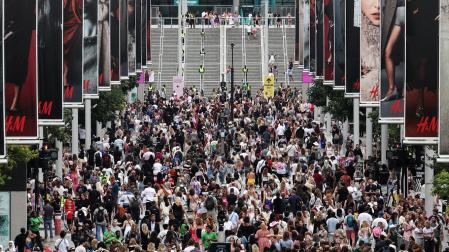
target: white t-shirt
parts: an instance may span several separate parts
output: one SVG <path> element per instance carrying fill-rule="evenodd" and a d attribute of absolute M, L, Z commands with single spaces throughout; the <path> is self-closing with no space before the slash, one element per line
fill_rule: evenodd
<path fill-rule="evenodd" d="M 154 163 L 153 166 L 153 174 L 156 175 L 160 173 L 163 167 L 161 163 Z"/>
<path fill-rule="evenodd" d="M 86 249 L 82 244 L 80 245 L 79 246 L 75 248 L 75 252 L 86 252 Z"/>
<path fill-rule="evenodd" d="M 276 129 L 276 134 L 279 136 L 284 136 L 284 135 L 286 128 L 282 125 L 280 124 Z"/>
<path fill-rule="evenodd" d="M 143 199 L 143 203 L 148 203 L 146 202 L 154 201 L 154 197 L 156 194 L 156 193 L 155 189 L 151 187 L 147 187 L 141 194 L 141 195 Z"/>
<path fill-rule="evenodd" d="M 62 252 L 67 252 L 69 247 L 69 241 L 66 239 L 64 239 L 60 238 L 56 240 L 55 245 L 55 251 Z"/>

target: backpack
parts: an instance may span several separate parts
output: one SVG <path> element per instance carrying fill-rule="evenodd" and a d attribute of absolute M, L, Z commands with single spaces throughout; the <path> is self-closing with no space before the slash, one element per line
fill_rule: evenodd
<path fill-rule="evenodd" d="M 355 223 L 354 216 L 350 215 L 351 216 L 348 216 L 346 220 L 347 224 L 347 225 L 349 228 L 353 228 L 355 225 Z"/>
<path fill-rule="evenodd" d="M 137 199 L 134 197 L 130 202 L 129 208 L 130 207 L 132 209 L 139 209 L 140 205 L 138 199 Z"/>
<path fill-rule="evenodd" d="M 99 222 L 104 222 L 105 220 L 105 218 L 104 209 L 99 208 L 97 213 L 95 217 L 96 217 L 96 221 Z"/>
<path fill-rule="evenodd" d="M 215 205 L 215 203 L 214 199 L 210 196 L 206 199 L 205 204 L 205 208 L 210 211 L 214 209 Z"/>
<path fill-rule="evenodd" d="M 99 152 L 95 154 L 95 165 L 98 167 L 102 165 L 102 160 L 101 155 Z"/>
<path fill-rule="evenodd" d="M 105 154 L 104 156 L 103 154 L 103 158 L 102 163 L 104 168 L 110 168 L 111 166 L 111 159 L 109 154 Z"/>

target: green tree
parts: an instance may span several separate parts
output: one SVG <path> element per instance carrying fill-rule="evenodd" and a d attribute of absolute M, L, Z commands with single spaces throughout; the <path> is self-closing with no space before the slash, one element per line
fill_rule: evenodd
<path fill-rule="evenodd" d="M 352 120 L 353 114 L 353 100 L 348 98 L 345 98 L 344 93 L 345 92 L 339 91 L 332 91 L 329 95 L 329 100 L 328 104 L 324 108 L 324 112 L 332 114 L 332 118 L 341 121 Z"/>
<path fill-rule="evenodd" d="M 445 200 L 449 200 L 449 173 L 447 170 L 443 170 L 434 177 L 433 186 L 434 186 L 433 191 L 433 193 L 438 195 L 441 199 Z"/>
<path fill-rule="evenodd" d="M 326 102 L 326 97 L 330 95 L 333 91 L 331 86 L 328 86 L 323 84 L 323 80 L 319 79 L 314 81 L 314 85 L 311 86 L 308 91 L 309 101 L 311 103 L 315 105 L 315 106 L 322 107 L 326 106 L 327 100 Z"/>
<path fill-rule="evenodd" d="M 0 165 L 0 185 L 4 185 L 6 183 L 11 179 L 10 172 L 20 164 L 26 163 L 32 159 L 38 157 L 38 150 L 33 150 L 27 145 L 7 145 L 7 155 L 8 163 L 6 164 Z"/>
<path fill-rule="evenodd" d="M 104 124 L 109 121 L 113 121 L 115 118 L 115 111 L 122 111 L 125 106 L 126 97 L 121 86 L 112 86 L 111 92 L 101 92 L 99 99 L 93 101 L 92 118 Z"/>

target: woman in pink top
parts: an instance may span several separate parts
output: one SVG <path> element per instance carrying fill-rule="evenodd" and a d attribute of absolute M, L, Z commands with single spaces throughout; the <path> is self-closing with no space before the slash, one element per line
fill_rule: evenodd
<path fill-rule="evenodd" d="M 269 248 L 268 249 L 271 247 L 270 236 L 271 238 L 270 231 L 268 231 L 267 226 L 264 222 L 260 225 L 260 229 L 256 232 L 255 238 L 259 241 L 258 242 L 259 251 L 264 251 L 265 248 Z"/>
<path fill-rule="evenodd" d="M 412 220 L 411 221 L 410 215 L 406 215 L 405 220 L 402 224 L 403 234 L 403 239 L 406 246 L 407 247 L 408 247 L 410 240 L 410 238 L 412 234 L 412 232 L 415 227 Z"/>

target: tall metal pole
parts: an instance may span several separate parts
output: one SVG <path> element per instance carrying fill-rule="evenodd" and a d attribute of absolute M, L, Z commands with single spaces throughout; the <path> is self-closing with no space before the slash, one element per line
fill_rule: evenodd
<path fill-rule="evenodd" d="M 360 102 L 359 98 L 354 98 L 353 101 L 353 118 L 354 122 L 353 127 L 353 138 L 354 146 L 357 144 L 359 144 L 360 134 L 359 128 L 360 128 L 359 114 Z"/>
<path fill-rule="evenodd" d="M 373 134 L 373 124 L 372 120 L 369 116 L 370 113 L 372 113 L 372 108 L 368 107 L 366 109 L 366 151 L 365 159 L 367 159 L 374 154 L 372 152 Z"/>
<path fill-rule="evenodd" d="M 78 126 L 79 128 L 78 121 L 78 108 L 73 108 L 72 111 L 72 154 L 77 154 L 79 153 L 78 146 Z"/>
<path fill-rule="evenodd" d="M 233 66 L 234 60 L 234 48 L 235 44 L 233 43 L 231 43 L 231 98 L 230 102 L 231 108 L 231 121 L 235 120 L 234 119 L 234 113 L 233 115 L 234 109 L 234 64 Z"/>

